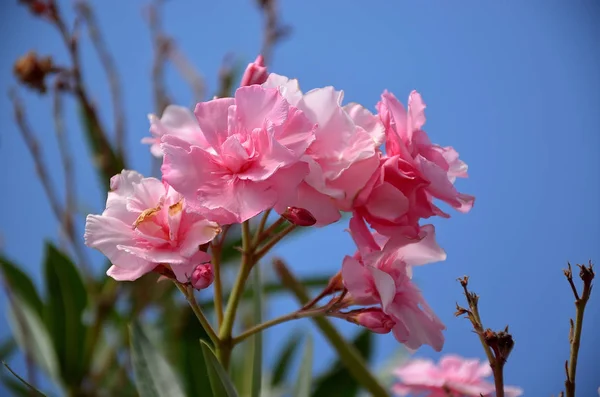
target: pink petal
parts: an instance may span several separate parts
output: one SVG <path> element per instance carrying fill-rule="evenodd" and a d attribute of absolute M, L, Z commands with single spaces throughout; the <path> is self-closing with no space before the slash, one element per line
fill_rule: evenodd
<path fill-rule="evenodd" d="M 211 101 L 198 103 L 194 112 L 199 126 L 207 142 L 213 147 L 215 151 L 219 152 L 221 144 L 227 139 L 228 133 L 228 110 L 230 106 L 234 105 L 235 101 L 233 98 L 219 98 Z"/>
<path fill-rule="evenodd" d="M 134 281 L 146 274 L 152 271 L 156 265 L 152 263 L 147 263 L 144 265 L 130 268 L 126 268 L 118 267 L 114 265 L 107 270 L 106 274 L 115 280 L 120 281 Z"/>
<path fill-rule="evenodd" d="M 196 222 L 187 230 L 184 238 L 180 245 L 180 251 L 182 256 L 189 257 L 193 256 L 198 249 L 199 246 L 207 243 L 213 240 L 216 235 L 220 232 L 219 226 L 214 222 L 206 220 L 201 220 Z"/>
<path fill-rule="evenodd" d="M 248 132 L 255 128 L 262 128 L 265 124 L 265 120 L 269 120 L 274 124 L 279 125 L 284 123 L 287 118 L 289 110 L 289 104 L 282 96 L 277 89 L 271 88 L 264 88 L 260 86 L 255 85 L 251 86 L 243 87 L 237 89 L 235 94 L 236 114 L 239 123 L 244 126 Z"/>
<path fill-rule="evenodd" d="M 358 261 L 354 257 L 346 256 L 343 261 L 342 266 L 342 274 L 343 282 L 353 299 L 359 304 L 371 304 L 377 302 L 377 297 L 372 294 L 370 281 L 371 277 L 369 271 Z"/>
<path fill-rule="evenodd" d="M 382 307 L 384 312 L 388 313 L 389 308 L 393 301 L 396 293 L 396 286 L 392 277 L 388 274 L 376 268 L 371 266 L 366 267 L 370 274 L 373 279 L 378 293 L 380 298 Z"/>

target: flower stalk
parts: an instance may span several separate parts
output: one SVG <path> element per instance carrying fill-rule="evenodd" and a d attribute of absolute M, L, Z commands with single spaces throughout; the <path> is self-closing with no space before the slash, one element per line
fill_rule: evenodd
<path fill-rule="evenodd" d="M 566 397 L 575 397 L 576 381 L 576 372 L 578 361 L 578 355 L 581 339 L 584 314 L 586 306 L 591 294 L 592 286 L 592 281 L 595 275 L 591 261 L 588 266 L 582 265 L 578 265 L 580 269 L 580 277 L 583 282 L 583 290 L 580 296 L 573 281 L 571 264 L 568 262 L 568 268 L 564 270 L 564 274 L 568 281 L 574 294 L 575 300 L 576 314 L 575 321 L 570 320 L 571 325 L 569 337 L 570 341 L 570 355 L 568 360 L 565 364 L 566 378 L 565 385 L 566 393 Z"/>

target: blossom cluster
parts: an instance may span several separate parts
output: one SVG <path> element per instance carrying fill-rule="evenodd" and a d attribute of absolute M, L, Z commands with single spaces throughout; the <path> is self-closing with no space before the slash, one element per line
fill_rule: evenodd
<path fill-rule="evenodd" d="M 423 128 L 425 121 L 425 103 L 417 92 L 411 92 L 406 109 L 392 93 L 384 91 L 374 113 L 356 103 L 343 104 L 343 92 L 327 86 L 302 93 L 297 80 L 268 72 L 260 57 L 249 65 L 233 97 L 215 99 L 197 104 L 194 111 L 175 105 L 168 106 L 161 117 L 150 116 L 150 137 L 144 139 L 153 155 L 162 158 L 162 180 L 145 178 L 133 171 L 124 171 L 112 179 L 105 210 L 101 215 L 88 215 L 85 234 L 86 244 L 103 252 L 113 263 L 107 274 L 118 280 L 134 280 L 160 266 L 171 270 L 179 282 L 189 282 L 198 288 L 206 288 L 213 280 L 207 244 L 218 235 L 222 226 L 243 223 L 268 210 L 274 210 L 289 220 L 297 219 L 300 225 L 322 227 L 339 221 L 343 213 L 351 214 L 350 233 L 357 246 L 356 254 L 343 259 L 340 282 L 346 292 L 341 308 L 361 307 L 337 315 L 381 333 L 392 332 L 397 339 L 413 350 L 426 343 L 439 351 L 442 347 L 444 326 L 426 303 L 420 291 L 412 281 L 412 267 L 445 259 L 445 252 L 436 244 L 433 225 L 421 225 L 421 219 L 450 216 L 433 202 L 439 199 L 462 213 L 469 211 L 475 199 L 456 190 L 454 180 L 467 176 L 467 167 L 453 148 L 432 144 Z"/>

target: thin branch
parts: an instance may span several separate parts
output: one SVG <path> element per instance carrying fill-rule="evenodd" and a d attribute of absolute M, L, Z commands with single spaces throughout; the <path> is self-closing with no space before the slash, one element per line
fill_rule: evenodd
<path fill-rule="evenodd" d="M 161 15 L 160 8 L 164 0 L 154 0 L 147 8 L 147 17 L 151 39 L 152 41 L 154 54 L 151 71 L 151 78 L 154 96 L 154 111 L 156 115 L 160 117 L 166 108 L 171 102 L 165 86 L 165 64 L 169 54 L 168 46 L 169 44 L 163 35 L 160 16 Z M 152 162 L 152 175 L 158 175 L 159 173 L 161 162 L 158 158 L 151 156 Z"/>
<path fill-rule="evenodd" d="M 168 57 L 178 70 L 180 74 L 189 85 L 193 93 L 194 103 L 200 102 L 205 99 L 206 87 L 203 76 L 199 72 L 178 48 L 172 39 L 169 39 Z"/>
<path fill-rule="evenodd" d="M 72 157 L 69 149 L 68 140 L 65 130 L 60 89 L 60 80 L 57 80 L 53 95 L 53 115 L 55 127 L 55 132 L 59 148 L 59 152 L 64 174 L 65 204 L 61 220 L 63 229 L 68 238 L 75 253 L 86 276 L 91 276 L 92 273 L 89 260 L 87 257 L 86 251 L 82 244 L 82 240 L 79 235 L 75 226 L 74 217 L 77 211 L 77 201 L 75 187 L 75 183 L 76 179 L 74 174 Z"/>
<path fill-rule="evenodd" d="M 577 291 L 572 278 L 572 269 L 569 262 L 568 269 L 563 271 L 572 289 L 575 298 L 576 314 L 575 321 L 570 320 L 570 330 L 569 334 L 570 346 L 570 354 L 569 359 L 565 364 L 566 377 L 565 386 L 567 397 L 575 397 L 576 381 L 576 372 L 578 361 L 578 354 L 580 346 L 582 331 L 585 308 L 590 297 L 592 288 L 592 282 L 595 276 L 593 265 L 590 261 L 588 266 L 584 265 L 578 265 L 580 269 L 580 277 L 583 282 L 583 289 L 581 295 Z"/>
<path fill-rule="evenodd" d="M 114 151 L 96 110 L 88 94 L 83 80 L 77 34 L 69 32 L 59 10 L 56 0 L 49 0 L 49 4 L 53 12 L 51 20 L 58 30 L 69 53 L 72 63 L 73 91 L 80 104 L 84 114 L 87 125 L 86 132 L 88 136 L 93 153 L 96 165 L 101 171 L 103 184 L 108 188 L 110 179 L 113 175 L 120 173 L 122 169 L 126 168 L 125 163 L 125 158 L 123 152 L 119 155 Z"/>
<path fill-rule="evenodd" d="M 261 53 L 263 57 L 266 65 L 272 62 L 272 54 L 275 46 L 282 40 L 289 35 L 291 28 L 287 25 L 280 24 L 277 0 L 257 0 L 259 6 L 264 16 L 264 24 L 263 43 Z"/>
<path fill-rule="evenodd" d="M 118 152 L 122 156 L 125 150 L 125 119 L 120 80 L 113 57 L 108 49 L 100 32 L 97 21 L 92 8 L 86 0 L 81 0 L 77 4 L 77 8 L 79 12 L 85 20 L 90 38 L 107 76 L 112 100 L 113 110 L 115 139 Z"/>
<path fill-rule="evenodd" d="M 19 131 L 29 151 L 34 162 L 37 174 L 46 195 L 51 208 L 57 220 L 61 223 L 74 251 L 78 258 L 80 266 L 86 277 L 91 277 L 91 271 L 87 257 L 83 248 L 80 244 L 81 239 L 77 234 L 71 216 L 67 215 L 67 211 L 61 204 L 57 193 L 48 173 L 49 167 L 45 164 L 43 154 L 39 142 L 30 127 L 27 121 L 23 105 L 15 90 L 10 90 L 9 96 L 13 104 L 14 114 Z M 72 190 L 68 183 L 73 183 L 73 179 L 68 177 L 71 167 L 67 149 L 62 147 L 63 143 L 59 138 L 59 146 L 63 160 L 63 169 L 65 169 L 65 189 Z M 61 110 L 55 103 L 54 110 L 54 115 L 58 138 L 59 134 L 63 134 Z M 64 158 L 63 149 L 67 155 L 67 159 Z"/>

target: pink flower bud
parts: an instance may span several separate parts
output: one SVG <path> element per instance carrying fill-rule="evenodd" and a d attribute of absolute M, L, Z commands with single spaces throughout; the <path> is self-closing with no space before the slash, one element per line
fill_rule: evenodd
<path fill-rule="evenodd" d="M 192 274 L 190 282 L 195 289 L 200 290 L 204 289 L 208 287 L 212 284 L 214 277 L 212 265 L 208 263 L 204 264 L 197 265 Z"/>
<path fill-rule="evenodd" d="M 254 62 L 249 64 L 246 69 L 242 78 L 240 85 L 241 87 L 253 85 L 259 85 L 263 83 L 267 80 L 268 74 L 262 55 L 259 55 Z"/>
<path fill-rule="evenodd" d="M 380 309 L 376 308 L 368 308 L 351 312 L 350 313 L 349 320 L 367 328 L 376 333 L 385 334 L 390 332 L 395 325 L 395 321 Z"/>
<path fill-rule="evenodd" d="M 287 207 L 286 211 L 281 215 L 290 222 L 296 225 L 301 226 L 311 226 L 315 224 L 316 220 L 314 216 L 307 210 L 302 208 L 294 207 Z"/>

